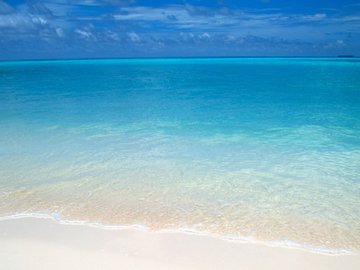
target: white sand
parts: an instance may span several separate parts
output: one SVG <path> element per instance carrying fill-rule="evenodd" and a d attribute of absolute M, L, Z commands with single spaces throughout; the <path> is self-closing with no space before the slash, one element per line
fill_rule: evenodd
<path fill-rule="evenodd" d="M 258 244 L 232 242 L 214 238 L 209 236 L 200 236 L 183 233 L 161 233 L 149 232 L 135 229 L 107 230 L 85 226 L 61 225 L 51 220 L 31 218 L 23 218 L 19 219 L 5 220 L 0 221 L 0 269 L 8 270 L 31 269 L 41 270 L 72 269 L 105 269 L 130 270 L 142 269 L 176 269 L 198 270 L 205 269 L 249 269 L 253 270 L 262 269 L 302 269 L 330 270 L 335 269 L 360 269 L 360 254 L 340 255 L 326 255 L 313 253 L 302 250 L 277 247 L 270 247 Z"/>

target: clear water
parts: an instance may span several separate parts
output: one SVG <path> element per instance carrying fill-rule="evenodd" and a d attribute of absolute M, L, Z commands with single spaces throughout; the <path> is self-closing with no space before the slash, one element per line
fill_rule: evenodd
<path fill-rule="evenodd" d="M 262 241 L 292 242 L 300 245 L 338 250 L 360 250 L 360 62 L 356 59 L 165 59 L 131 60 L 104 60 L 17 62 L 0 62 L 0 217 L 20 213 L 54 213 L 68 220 L 80 220 L 116 225 L 142 224 L 153 229 L 190 229 L 203 232 Z"/>

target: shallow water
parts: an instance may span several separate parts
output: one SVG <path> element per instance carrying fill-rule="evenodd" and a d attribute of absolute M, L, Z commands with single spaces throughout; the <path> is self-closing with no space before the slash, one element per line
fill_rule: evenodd
<path fill-rule="evenodd" d="M 339 250 L 360 250 L 360 62 L 355 59 L 130 59 L 126 60 L 88 60 L 21 62 L 0 62 L 0 217 L 19 213 L 55 213 L 67 220 L 81 220 L 116 225 L 142 224 L 154 229 L 175 229 L 184 228 L 221 235 L 265 241 L 294 242 L 300 245 Z"/>

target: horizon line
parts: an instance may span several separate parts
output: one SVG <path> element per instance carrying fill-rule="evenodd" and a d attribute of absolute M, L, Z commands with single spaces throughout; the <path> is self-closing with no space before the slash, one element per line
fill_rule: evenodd
<path fill-rule="evenodd" d="M 320 59 L 324 58 L 331 59 L 349 59 L 360 58 L 360 56 L 350 55 L 339 55 L 337 56 L 165 56 L 159 57 L 161 56 L 137 57 L 102 57 L 86 58 L 88 57 L 80 58 L 37 58 L 31 59 L 33 58 L 15 59 L 0 59 L 0 62 L 15 62 L 40 61 L 38 62 L 45 61 L 60 61 L 83 60 L 128 60 L 145 59 L 143 60 L 150 59 L 148 60 L 155 59 L 242 59 L 258 59 L 265 58 L 274 59 L 285 58 L 290 59 L 294 58 L 299 59 L 307 59 L 311 58 L 316 59 Z"/>

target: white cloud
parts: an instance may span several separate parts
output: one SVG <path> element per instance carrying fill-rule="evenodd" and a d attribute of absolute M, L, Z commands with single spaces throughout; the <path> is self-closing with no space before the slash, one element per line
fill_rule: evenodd
<path fill-rule="evenodd" d="M 209 33 L 206 32 L 199 35 L 200 40 L 201 39 L 206 39 L 204 40 L 209 39 L 211 38 L 209 37 L 211 37 Z"/>
<path fill-rule="evenodd" d="M 10 14 L 0 15 L 0 28 L 11 28 L 16 29 L 20 31 L 23 31 L 27 29 L 32 29 L 36 28 L 36 25 L 46 25 L 47 23 L 46 19 L 43 18 L 38 16 L 30 16 L 29 14 L 23 13 L 14 13 Z"/>
<path fill-rule="evenodd" d="M 152 6 L 125 5 L 130 1 L 104 0 L 45 0 L 38 4 L 22 4 L 13 8 L 0 0 L 0 34 L 2 43 L 7 40 L 45 39 L 49 41 L 61 40 L 62 44 L 68 44 L 72 47 L 79 46 L 88 46 L 97 49 L 105 46 L 118 48 L 121 46 L 140 49 L 142 44 L 146 44 L 159 50 L 183 46 L 196 47 L 207 46 L 236 48 L 248 44 L 260 46 L 262 44 L 271 45 L 289 42 L 293 48 L 307 44 L 317 44 L 318 47 L 338 48 L 353 45 L 360 34 L 360 17 L 354 13 L 349 13 L 341 15 L 324 10 L 320 13 L 302 14 L 282 13 L 279 9 L 253 10 L 230 9 L 223 6 L 216 8 L 203 7 L 186 4 L 180 5 Z M 111 3 L 107 8 L 95 8 L 90 6 L 105 5 Z"/>
<path fill-rule="evenodd" d="M 87 40 L 96 40 L 96 38 L 94 34 L 88 29 L 75 29 L 74 33 L 75 32 L 80 38 Z"/>
<path fill-rule="evenodd" d="M 42 17 L 38 16 L 34 16 L 31 18 L 34 24 L 42 25 L 46 25 L 48 23 L 46 19 Z"/>
<path fill-rule="evenodd" d="M 304 14 L 284 14 L 278 11 L 245 11 L 238 9 L 234 9 L 230 10 L 223 7 L 216 9 L 187 5 L 169 5 L 160 7 L 131 6 L 120 9 L 122 11 L 112 16 L 116 20 L 120 21 L 124 24 L 135 24 L 150 30 L 153 24 L 158 31 L 170 31 L 169 29 L 181 31 L 191 31 L 198 34 L 205 32 L 211 33 L 246 34 L 253 34 L 268 37 L 275 36 L 279 36 L 287 38 L 299 38 L 304 40 L 307 38 L 314 38 L 317 40 L 326 38 L 326 33 L 331 32 L 341 32 L 345 25 L 338 24 L 341 22 L 351 23 L 353 27 L 360 24 L 360 18 L 356 16 L 347 16 L 329 15 L 324 13 Z"/>
<path fill-rule="evenodd" d="M 299 21 L 318 21 L 323 20 L 328 17 L 327 16 L 327 15 L 323 13 L 315 13 L 317 14 L 307 15 L 300 15 L 296 16 Z"/>
<path fill-rule="evenodd" d="M 136 43 L 141 41 L 141 39 L 137 33 L 133 32 L 128 32 L 127 34 L 128 40 L 129 40 Z"/>
<path fill-rule="evenodd" d="M 120 39 L 120 38 L 118 34 L 119 33 L 116 33 L 110 30 L 108 30 L 105 32 L 105 36 L 108 40 L 119 41 Z"/>
<path fill-rule="evenodd" d="M 65 37 L 65 33 L 63 29 L 59 27 L 56 27 L 55 30 L 58 37 L 63 38 Z"/>

